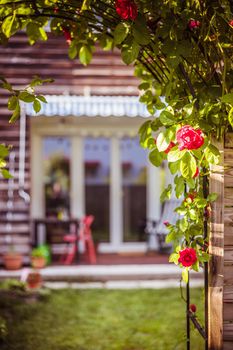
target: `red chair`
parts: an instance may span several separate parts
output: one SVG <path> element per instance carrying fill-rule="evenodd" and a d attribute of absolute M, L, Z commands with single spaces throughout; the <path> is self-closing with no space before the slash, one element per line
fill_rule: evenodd
<path fill-rule="evenodd" d="M 96 264 L 96 254 L 93 240 L 92 235 L 91 226 L 94 220 L 94 216 L 93 215 L 89 215 L 85 217 L 81 220 L 80 227 L 78 238 L 78 240 L 83 242 L 85 250 L 85 253 L 88 258 L 89 262 L 92 264 Z"/>
<path fill-rule="evenodd" d="M 93 239 L 92 237 L 91 226 L 94 220 L 94 216 L 90 215 L 83 218 L 80 223 L 79 229 L 78 236 L 72 233 L 68 234 L 63 237 L 63 240 L 66 244 L 66 248 L 64 253 L 62 257 L 62 263 L 66 265 L 70 265 L 74 260 L 76 255 L 77 255 L 78 243 L 80 241 L 82 241 L 85 249 L 85 253 L 87 256 L 91 264 L 96 264 L 96 254 Z"/>

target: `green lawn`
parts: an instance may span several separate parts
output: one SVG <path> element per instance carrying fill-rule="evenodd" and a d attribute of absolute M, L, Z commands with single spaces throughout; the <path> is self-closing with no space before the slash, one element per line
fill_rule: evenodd
<path fill-rule="evenodd" d="M 185 303 L 181 298 L 179 289 L 149 290 L 98 290 L 67 290 L 53 291 L 48 299 L 34 304 L 24 304 L 4 298 L 0 300 L 1 313 L 7 320 L 9 332 L 7 339 L 0 347 L 3 350 L 160 350 L 185 349 Z M 192 292 L 192 302 L 198 306 L 198 316 L 202 317 L 203 303 L 203 291 L 195 288 Z M 197 332 L 192 330 L 192 350 L 204 349 L 203 341 Z"/>

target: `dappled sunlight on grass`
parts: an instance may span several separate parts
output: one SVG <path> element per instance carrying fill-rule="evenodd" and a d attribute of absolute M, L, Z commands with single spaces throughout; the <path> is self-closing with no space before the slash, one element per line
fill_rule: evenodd
<path fill-rule="evenodd" d="M 49 299 L 29 305 L 2 299 L 0 303 L 3 316 L 8 319 L 9 334 L 1 349 L 6 350 L 114 350 L 185 350 L 185 303 L 180 297 L 180 291 L 176 289 L 152 290 L 100 290 L 62 290 L 52 292 Z M 193 289 L 191 302 L 197 304 L 198 316 L 203 310 L 203 293 L 201 289 Z M 197 331 L 193 331 L 192 338 L 195 350 L 203 349 L 203 342 Z"/>

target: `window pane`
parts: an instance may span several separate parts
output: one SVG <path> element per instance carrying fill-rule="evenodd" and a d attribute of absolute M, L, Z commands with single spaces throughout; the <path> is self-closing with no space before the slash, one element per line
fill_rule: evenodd
<path fill-rule="evenodd" d="M 61 219 L 70 215 L 70 163 L 71 143 L 69 138 L 65 137 L 45 137 L 43 140 L 43 155 L 44 177 L 45 199 L 45 213 L 47 217 L 56 217 Z"/>
<path fill-rule="evenodd" d="M 124 235 L 124 241 L 145 241 L 144 227 L 146 220 L 146 192 L 147 170 L 147 155 L 145 150 L 140 147 L 138 138 L 124 138 L 120 141 L 122 173 L 123 191 L 123 213 Z"/>
<path fill-rule="evenodd" d="M 84 142 L 85 179 L 86 212 L 87 213 L 95 216 L 92 233 L 96 241 L 109 241 L 109 190 L 110 168 L 110 143 L 108 138 L 95 138 L 87 137 Z"/>

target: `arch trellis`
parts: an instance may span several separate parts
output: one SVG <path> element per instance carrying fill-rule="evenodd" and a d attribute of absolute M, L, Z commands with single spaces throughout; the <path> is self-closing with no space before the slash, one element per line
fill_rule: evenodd
<path fill-rule="evenodd" d="M 223 316 L 226 321 L 225 328 L 226 340 L 233 341 L 233 317 L 225 308 L 223 313 L 223 296 L 232 310 L 232 289 L 227 295 L 223 295 L 223 285 L 226 281 L 231 287 L 232 279 L 224 280 L 225 272 L 230 275 L 232 263 L 231 218 L 232 199 L 231 190 L 231 161 L 229 140 L 225 142 L 225 150 L 219 140 L 225 135 L 229 136 L 228 129 L 233 123 L 233 45 L 233 3 L 229 0 L 192 0 L 184 2 L 177 1 L 147 0 L 38 0 L 34 1 L 8 0 L 0 0 L 0 40 L 3 45 L 12 35 L 22 29 L 26 30 L 31 45 L 38 40 L 47 40 L 48 26 L 54 35 L 63 35 L 67 43 L 69 57 L 74 60 L 77 56 L 85 66 L 90 62 L 97 42 L 105 51 L 116 47 L 121 50 L 122 59 L 126 64 L 135 63 L 135 74 L 143 81 L 139 86 L 141 93 L 140 101 L 145 103 L 152 117 L 157 110 L 162 110 L 159 118 L 155 118 L 143 124 L 139 132 L 142 146 L 150 149 L 150 161 L 158 167 L 164 159 L 168 160 L 170 172 L 175 175 L 174 190 L 178 198 L 186 192 L 184 201 L 178 212 L 185 216 L 174 225 L 168 224 L 169 233 L 168 240 L 173 241 L 175 249 L 169 260 L 183 267 L 183 279 L 188 282 L 189 269 L 199 270 L 199 265 L 206 266 L 209 256 L 208 273 L 208 325 L 206 329 L 209 349 L 223 349 Z M 35 113 L 40 110 L 44 97 L 36 94 L 34 87 L 47 81 L 37 77 L 23 90 L 15 89 L 2 77 L 2 87 L 9 91 L 8 107 L 13 113 L 11 121 L 16 120 L 20 114 L 20 101 L 33 102 Z M 209 195 L 201 181 L 210 175 Z M 168 187 L 161 196 L 166 200 L 171 196 L 172 186 Z M 224 252 L 224 220 L 226 220 L 227 244 Z M 8 150 L 2 145 L 0 158 L 6 157 Z M 224 198 L 224 187 L 229 198 Z M 228 349 L 229 344 L 225 343 L 224 349 Z M 9 176 L 4 168 L 3 175 Z M 211 232 L 207 238 L 207 229 Z M 226 161 L 228 166 L 226 171 L 225 166 Z M 185 259 L 180 256 L 185 253 Z"/>

